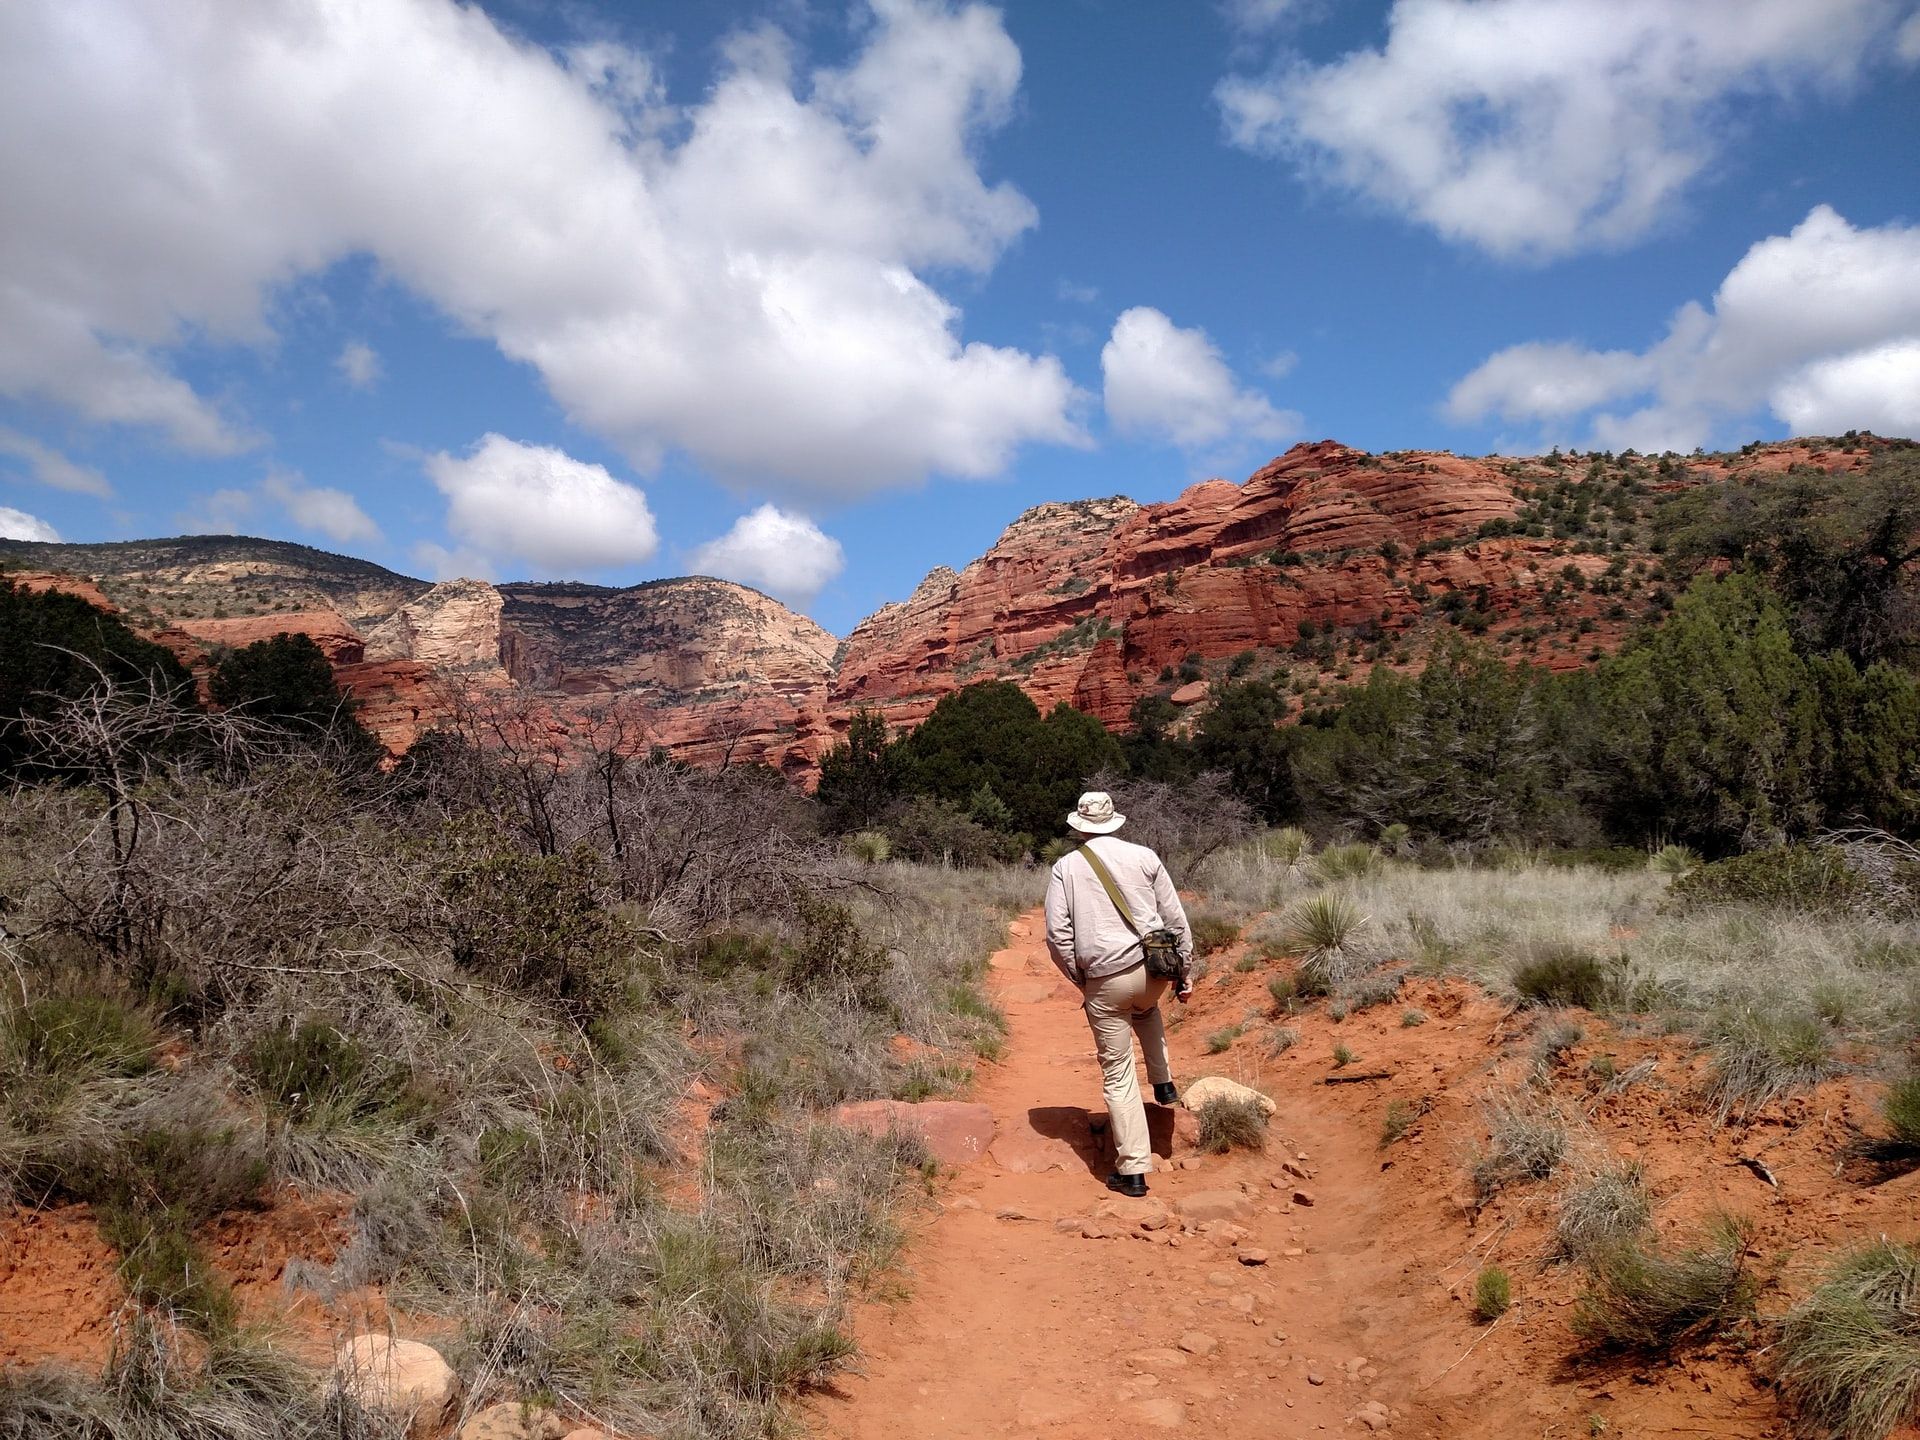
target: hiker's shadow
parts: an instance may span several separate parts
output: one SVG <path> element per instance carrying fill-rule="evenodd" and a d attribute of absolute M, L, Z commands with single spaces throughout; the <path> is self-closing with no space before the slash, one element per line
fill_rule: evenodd
<path fill-rule="evenodd" d="M 1029 1109 L 1029 1124 L 1037 1135 L 1069 1144 L 1091 1174 L 1102 1178 L 1113 1170 L 1114 1158 L 1107 1114 L 1075 1106 L 1042 1106 Z M 1144 1106 L 1148 1122 L 1151 1152 L 1156 1156 L 1172 1159 L 1175 1113 L 1172 1108 L 1149 1102 Z"/>

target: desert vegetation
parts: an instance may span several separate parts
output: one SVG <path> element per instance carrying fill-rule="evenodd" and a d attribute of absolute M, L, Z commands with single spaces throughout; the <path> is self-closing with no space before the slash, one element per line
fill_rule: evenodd
<path fill-rule="evenodd" d="M 75 651 L 28 692 L 6 734 L 12 783 L 0 801 L 0 1184 L 18 1205 L 86 1204 L 117 1261 L 127 1309 L 105 1373 L 12 1373 L 0 1382 L 0 1434 L 98 1436 L 377 1434 L 383 1422 L 265 1346 L 210 1247 L 217 1226 L 290 1194 L 339 1196 L 348 1228 L 338 1253 L 294 1268 L 340 1327 L 402 1309 L 444 1338 L 467 1408 L 525 1398 L 626 1431 L 698 1437 L 772 1434 L 785 1396 L 847 1360 L 846 1306 L 886 1266 L 927 1161 L 910 1138 L 870 1138 L 827 1121 L 840 1100 L 944 1094 L 999 1043 L 1000 1022 L 976 984 L 1007 915 L 1028 903 L 1031 880 L 845 857 L 819 830 L 811 801 L 770 774 L 697 771 L 624 748 L 617 714 L 571 752 L 538 743 L 539 719 L 480 697 L 388 773 L 372 765 L 345 706 L 294 703 L 321 678 L 296 645 L 272 645 L 216 671 L 229 707 L 204 711 L 173 669 L 103 626 L 94 652 Z"/>

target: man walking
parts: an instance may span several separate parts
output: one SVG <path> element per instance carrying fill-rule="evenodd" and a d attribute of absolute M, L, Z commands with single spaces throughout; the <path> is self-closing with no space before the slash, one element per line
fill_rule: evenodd
<path fill-rule="evenodd" d="M 1165 867 L 1152 849 L 1113 837 L 1125 821 L 1104 791 L 1083 794 L 1066 823 L 1082 838 L 1052 867 L 1045 906 L 1047 944 L 1052 961 L 1083 996 L 1083 1007 L 1094 1037 L 1117 1156 L 1116 1173 L 1107 1179 L 1107 1187 L 1127 1196 L 1145 1196 L 1151 1163 L 1149 1130 L 1135 1067 L 1132 1040 L 1139 1038 L 1157 1103 L 1171 1106 L 1178 1098 L 1169 1067 L 1160 1003 L 1172 982 L 1148 974 L 1141 937 L 1161 929 L 1176 933 L 1183 977 L 1176 997 L 1184 1003 L 1192 990 L 1184 969 L 1193 949 L 1190 925 Z M 1102 867 L 1129 912 L 1124 918 L 1100 873 Z"/>

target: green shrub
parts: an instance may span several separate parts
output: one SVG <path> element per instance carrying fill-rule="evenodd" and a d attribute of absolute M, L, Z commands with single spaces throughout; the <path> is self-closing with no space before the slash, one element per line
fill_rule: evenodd
<path fill-rule="evenodd" d="M 1894 1138 L 1905 1145 L 1920 1148 L 1920 1073 L 1898 1079 L 1890 1085 L 1882 1106 L 1884 1118 Z"/>
<path fill-rule="evenodd" d="M 1332 1064 L 1336 1068 L 1343 1068 L 1359 1057 L 1343 1042 L 1336 1042 L 1332 1048 L 1331 1055 Z"/>
<path fill-rule="evenodd" d="M 795 900 L 801 927 L 801 938 L 793 949 L 785 973 L 795 989 L 808 992 L 821 985 L 841 986 L 860 1004 L 870 1009 L 884 1005 L 884 987 L 891 966 L 885 950 L 864 937 L 851 911 L 846 906 L 799 892 Z"/>
<path fill-rule="evenodd" d="M 1410 1008 L 1403 1012 L 1400 1023 L 1402 1028 L 1412 1028 L 1427 1024 L 1428 1017 L 1425 1012 L 1417 1008 Z"/>
<path fill-rule="evenodd" d="M 1512 1290 L 1511 1279 L 1508 1273 L 1498 1266 L 1488 1265 L 1479 1272 L 1475 1281 L 1473 1297 L 1473 1313 L 1480 1322 L 1487 1323 L 1497 1319 L 1510 1308 Z"/>
<path fill-rule="evenodd" d="M 1618 964 L 1609 962 L 1576 945 L 1566 942 L 1552 941 L 1538 945 L 1512 972 L 1512 983 L 1523 1003 L 1535 1006 L 1569 1006 L 1598 1011 L 1613 991 Z"/>
<path fill-rule="evenodd" d="M 1241 924 L 1217 913 L 1201 912 L 1195 914 L 1191 920 L 1195 956 L 1206 957 L 1232 946 L 1240 939 Z"/>
<path fill-rule="evenodd" d="M 264 1098 L 297 1117 L 324 1108 L 340 1107 L 352 1114 L 376 1109 L 393 1097 L 398 1087 L 390 1066 L 328 1022 L 310 1017 L 297 1025 L 284 1020 L 251 1040 L 236 1058 L 240 1069 Z"/>
<path fill-rule="evenodd" d="M 1391 1100 L 1383 1116 L 1379 1147 L 1384 1149 L 1404 1137 L 1420 1117 L 1422 1109 L 1403 1099 Z"/>
<path fill-rule="evenodd" d="M 1216 1098 L 1202 1105 L 1198 1113 L 1199 1130 L 1198 1147 L 1207 1153 L 1224 1154 L 1234 1149 L 1260 1150 L 1264 1148 L 1268 1118 L 1258 1101 Z"/>
<path fill-rule="evenodd" d="M 1572 1325 L 1575 1334 L 1598 1349 L 1664 1353 L 1689 1340 L 1701 1338 L 1750 1313 L 1756 1286 L 1743 1261 L 1750 1233 L 1743 1222 L 1725 1219 L 1713 1226 L 1705 1244 L 1670 1253 L 1639 1239 L 1604 1247 L 1588 1257 L 1589 1286 L 1577 1300 Z"/>
<path fill-rule="evenodd" d="M 4 1021 L 5 1052 L 21 1067 L 51 1077 L 81 1080 L 95 1077 L 136 1075 L 151 1069 L 156 1041 L 152 1026 L 140 1012 L 107 995 L 78 995 L 41 998 L 7 1012 Z"/>
<path fill-rule="evenodd" d="M 1867 898 L 1867 885 L 1835 847 L 1791 845 L 1709 863 L 1675 881 L 1668 892 L 1679 902 L 1689 905 L 1750 905 L 1821 914 L 1836 914 L 1849 910 Z"/>
<path fill-rule="evenodd" d="M 1240 1026 L 1232 1026 L 1217 1031 L 1207 1036 L 1207 1054 L 1217 1054 L 1226 1052 L 1243 1031 Z"/>
<path fill-rule="evenodd" d="M 1810 1429 L 1839 1440 L 1884 1440 L 1896 1426 L 1920 1420 L 1920 1248 L 1883 1239 L 1835 1261 L 1824 1281 L 1783 1319 L 1777 1347 L 1777 1378 L 1788 1403 Z"/>
<path fill-rule="evenodd" d="M 440 887 L 445 905 L 444 922 L 455 963 L 488 982 L 557 1002 L 582 1020 L 605 1012 L 624 995 L 628 963 L 639 942 L 629 926 L 600 904 L 606 874 L 600 857 L 584 845 L 553 855 L 526 854 L 514 849 L 509 841 L 479 825 L 466 825 L 454 836 L 452 853 L 444 860 Z"/>

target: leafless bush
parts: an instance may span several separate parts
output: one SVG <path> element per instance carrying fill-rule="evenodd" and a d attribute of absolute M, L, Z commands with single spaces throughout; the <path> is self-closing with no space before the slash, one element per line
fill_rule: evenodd
<path fill-rule="evenodd" d="M 1105 790 L 1112 795 L 1116 809 L 1127 816 L 1126 839 L 1156 850 L 1183 884 L 1191 881 L 1215 854 L 1250 837 L 1256 828 L 1252 809 L 1235 792 L 1227 775 L 1210 771 L 1180 783 L 1136 779 L 1105 770 L 1087 781 L 1087 789 Z"/>

